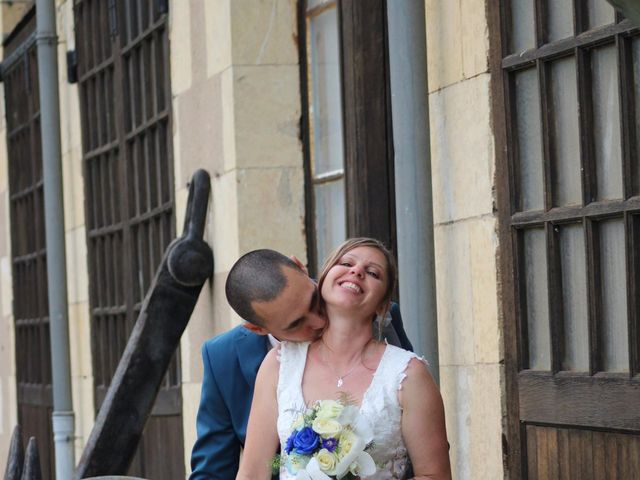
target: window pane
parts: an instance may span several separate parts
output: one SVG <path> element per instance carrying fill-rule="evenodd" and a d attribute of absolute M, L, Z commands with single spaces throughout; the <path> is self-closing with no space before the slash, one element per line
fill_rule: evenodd
<path fill-rule="evenodd" d="M 309 46 L 311 81 L 310 119 L 312 134 L 312 141 L 311 150 L 313 174 L 315 175 L 343 168 L 343 142 L 341 88 L 339 57 L 339 41 L 336 8 L 331 8 L 309 19 L 309 32 L 310 42 Z"/>
<path fill-rule="evenodd" d="M 614 9 L 607 1 L 599 0 L 587 0 L 588 7 L 589 27 L 591 29 L 603 25 L 614 23 L 615 19 L 615 13 Z"/>
<path fill-rule="evenodd" d="M 344 178 L 336 181 L 315 185 L 314 190 L 315 195 L 316 231 L 318 268 L 318 272 L 329 252 L 346 238 L 345 191 Z"/>
<path fill-rule="evenodd" d="M 556 164 L 556 174 L 554 179 L 555 197 L 555 203 L 560 206 L 581 203 L 581 173 L 579 141 L 577 91 L 576 80 L 576 64 L 574 56 L 551 63 L 551 111 L 552 117 L 551 126 L 555 141 L 552 147 L 552 151 Z"/>
<path fill-rule="evenodd" d="M 512 0 L 511 5 L 511 52 L 518 52 L 535 47 L 535 27 L 534 2 L 530 0 Z"/>
<path fill-rule="evenodd" d="M 521 204 L 523 210 L 540 210 L 544 209 L 543 190 L 543 169 L 541 131 L 540 102 L 537 70 L 534 68 L 515 73 L 516 104 L 516 115 L 519 165 L 521 190 Z"/>
<path fill-rule="evenodd" d="M 594 138 L 597 175 L 598 199 L 604 199 L 623 198 L 622 177 L 620 121 L 618 86 L 617 51 L 615 44 L 607 47 L 593 50 L 592 57 L 594 128 L 593 138 Z"/>
<path fill-rule="evenodd" d="M 547 269 L 545 231 L 541 227 L 524 231 L 524 254 L 527 315 L 529 361 L 529 368 L 537 370 L 550 370 L 550 342 Z"/>
<path fill-rule="evenodd" d="M 622 219 L 601 222 L 599 230 L 600 244 L 600 256 L 602 292 L 602 315 L 600 327 L 600 334 L 602 365 L 604 371 L 628 371 L 629 356 L 628 349 L 627 308 L 625 261 L 625 250 L 624 227 Z"/>
<path fill-rule="evenodd" d="M 326 4 L 331 3 L 331 0 L 307 0 L 307 8 L 308 10 L 319 6 L 323 4 Z"/>
<path fill-rule="evenodd" d="M 547 0 L 547 18 L 548 36 L 547 41 L 550 42 L 572 36 L 574 32 L 573 23 L 573 10 L 571 1 L 563 0 Z M 531 0 L 531 4 L 536 3 Z"/>
<path fill-rule="evenodd" d="M 562 370 L 581 371 L 589 371 L 589 363 L 588 320 L 586 266 L 584 235 L 582 224 L 560 226 L 560 247 L 562 278 L 562 287 L 564 326 L 564 355 L 562 359 Z"/>

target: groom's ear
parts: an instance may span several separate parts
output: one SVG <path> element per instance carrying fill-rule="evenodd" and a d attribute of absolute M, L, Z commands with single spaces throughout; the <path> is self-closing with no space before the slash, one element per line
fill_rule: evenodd
<path fill-rule="evenodd" d="M 243 326 L 245 328 L 250 331 L 259 335 L 265 335 L 269 334 L 269 331 L 264 328 L 249 322 L 245 322 Z"/>

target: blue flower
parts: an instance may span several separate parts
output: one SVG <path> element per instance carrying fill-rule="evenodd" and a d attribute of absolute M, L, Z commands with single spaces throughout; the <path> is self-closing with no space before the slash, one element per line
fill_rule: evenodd
<path fill-rule="evenodd" d="M 298 453 L 305 455 L 311 454 L 316 448 L 319 442 L 319 435 L 309 427 L 305 427 L 295 434 L 293 442 L 295 448 Z"/>
<path fill-rule="evenodd" d="M 337 447 L 338 442 L 336 438 L 331 437 L 326 439 L 322 440 L 322 447 L 330 452 L 334 452 Z"/>
<path fill-rule="evenodd" d="M 294 439 L 296 435 L 299 432 L 295 429 L 288 438 L 286 442 L 285 447 L 284 449 L 287 454 L 291 453 L 294 447 Z"/>

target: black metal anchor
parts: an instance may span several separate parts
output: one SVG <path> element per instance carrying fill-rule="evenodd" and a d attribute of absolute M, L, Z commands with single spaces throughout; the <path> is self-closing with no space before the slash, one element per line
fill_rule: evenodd
<path fill-rule="evenodd" d="M 193 176 L 189 186 L 189 193 L 183 234 L 169 245 L 146 298 L 99 412 L 94 426 L 75 473 L 75 479 L 104 475 L 125 475 L 135 454 L 139 440 L 169 364 L 192 313 L 203 285 L 213 272 L 213 252 L 203 239 L 210 188 L 210 175 L 204 170 L 197 170 Z"/>

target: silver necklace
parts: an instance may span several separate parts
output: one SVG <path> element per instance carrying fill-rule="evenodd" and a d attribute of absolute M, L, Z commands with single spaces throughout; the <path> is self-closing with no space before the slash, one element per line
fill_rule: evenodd
<path fill-rule="evenodd" d="M 365 351 L 371 341 L 370 339 L 365 345 L 361 351 L 359 360 L 349 371 L 342 375 L 339 375 L 337 379 L 336 386 L 338 388 L 342 387 L 344 383 L 344 379 L 351 375 L 360 364 L 362 364 L 362 359 Z M 326 361 L 324 357 L 324 351 L 322 357 L 322 362 L 327 368 L 331 369 L 331 367 Z M 323 339 L 320 340 L 326 349 L 331 350 L 326 344 Z"/>

